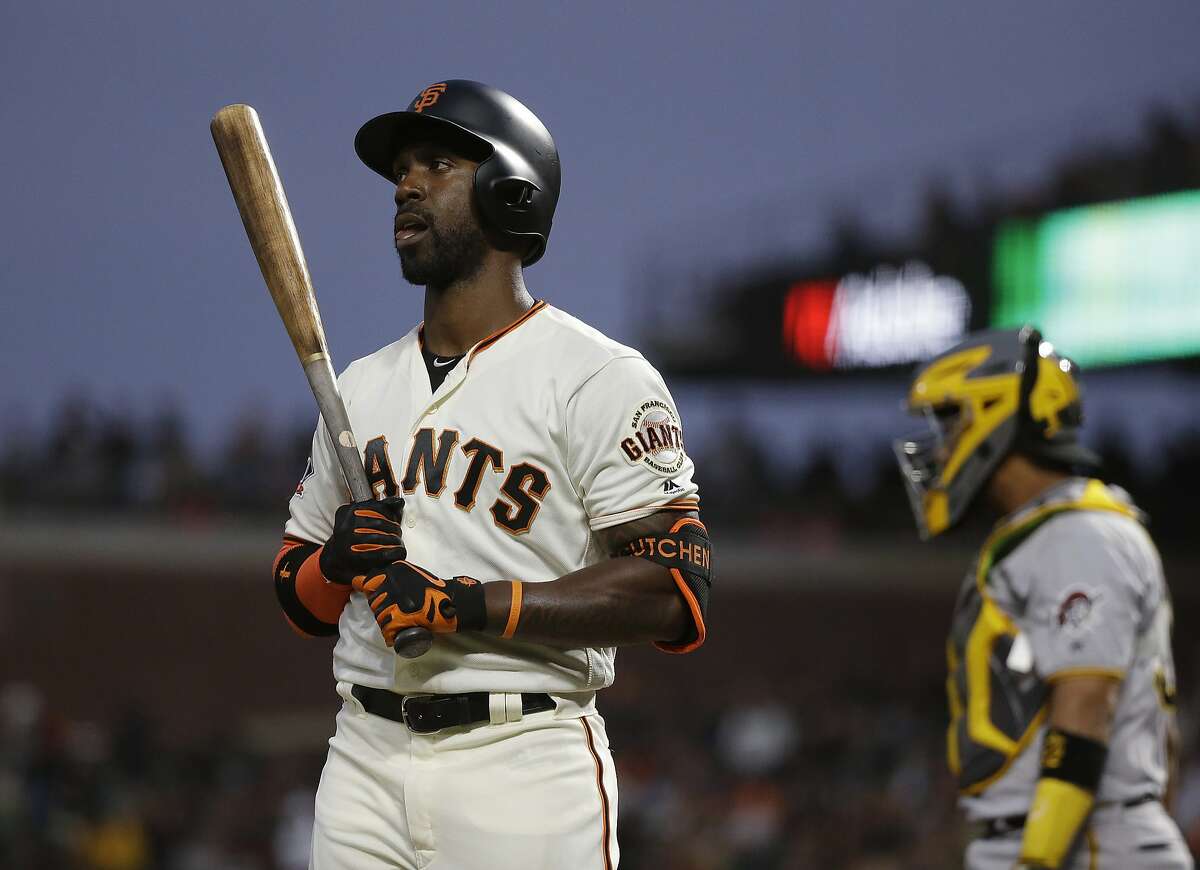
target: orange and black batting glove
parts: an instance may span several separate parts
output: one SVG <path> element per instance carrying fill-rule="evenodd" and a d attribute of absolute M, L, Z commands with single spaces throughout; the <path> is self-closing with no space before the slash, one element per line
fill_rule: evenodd
<path fill-rule="evenodd" d="M 407 554 L 402 538 L 403 498 L 396 496 L 381 500 L 373 499 L 341 505 L 335 515 L 333 533 L 320 550 L 319 566 L 324 577 L 331 583 L 348 586 L 356 580 L 384 570 L 388 564 L 406 558 Z"/>
<path fill-rule="evenodd" d="M 433 633 L 447 633 L 483 630 L 486 624 L 486 611 L 483 584 L 473 578 L 464 576 L 442 579 L 407 561 L 398 561 L 387 567 L 385 571 L 363 578 L 356 578 L 353 587 L 365 595 L 388 647 L 393 646 L 400 632 L 413 627 L 424 628 Z"/>

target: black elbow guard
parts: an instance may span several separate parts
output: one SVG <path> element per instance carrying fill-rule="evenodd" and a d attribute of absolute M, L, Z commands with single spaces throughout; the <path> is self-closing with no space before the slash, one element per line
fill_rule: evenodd
<path fill-rule="evenodd" d="M 315 567 L 314 555 L 321 548 L 318 544 L 297 539 L 285 538 L 284 543 L 276 559 L 273 570 L 275 595 L 288 623 L 301 635 L 311 637 L 335 636 L 338 632 L 337 613 L 318 614 L 303 601 L 297 583 L 302 571 L 307 567 Z M 313 558 L 313 565 L 305 566 Z"/>
<path fill-rule="evenodd" d="M 706 528 L 700 520 L 690 517 L 684 517 L 675 523 L 668 534 L 657 537 L 643 537 L 631 542 L 622 550 L 621 554 L 645 558 L 668 568 L 688 608 L 690 624 L 684 635 L 673 642 L 655 644 L 666 652 L 683 653 L 692 651 L 702 645 L 706 637 L 705 620 L 712 580 L 711 546 Z"/>

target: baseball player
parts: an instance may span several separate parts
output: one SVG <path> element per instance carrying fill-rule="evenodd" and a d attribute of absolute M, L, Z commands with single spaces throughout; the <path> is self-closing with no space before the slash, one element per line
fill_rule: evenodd
<path fill-rule="evenodd" d="M 1125 493 L 1094 478 L 1100 461 L 1077 441 L 1082 415 L 1075 366 L 1028 328 L 976 334 L 920 367 L 907 396 L 908 409 L 928 420 L 929 432 L 895 445 L 922 538 L 929 539 L 956 525 L 980 495 L 1003 515 L 986 540 L 960 592 L 947 648 L 949 709 L 948 760 L 974 833 L 965 856 L 970 870 L 1022 868 L 1192 868 L 1192 862 L 1179 831 L 1162 804 L 1174 764 L 1174 669 L 1171 650 L 1171 605 L 1159 557 L 1139 513 Z"/>
<path fill-rule="evenodd" d="M 651 641 L 670 652 L 689 652 L 704 643 L 711 554 L 676 407 L 660 376 L 644 357 L 526 292 L 521 270 L 543 256 L 559 191 L 560 171 L 556 146 L 542 122 L 513 96 L 477 82 L 450 79 L 423 88 L 404 111 L 377 116 L 359 130 L 354 147 L 364 163 L 395 187 L 394 237 L 404 278 L 425 289 L 423 322 L 398 341 L 348 366 L 339 383 L 376 498 L 352 504 L 323 425 L 318 425 L 309 467 L 294 497 L 274 575 L 279 602 L 294 627 L 305 636 L 338 635 L 332 665 L 343 702 L 317 794 L 312 868 L 481 868 L 609 870 L 617 865 L 615 770 L 594 695 L 614 680 L 614 647 Z M 392 645 L 414 627 L 433 633 L 432 649 L 414 660 L 397 655 Z"/>

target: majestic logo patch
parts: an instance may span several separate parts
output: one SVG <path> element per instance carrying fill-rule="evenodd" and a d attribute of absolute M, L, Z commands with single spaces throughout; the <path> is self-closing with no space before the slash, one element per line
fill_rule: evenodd
<path fill-rule="evenodd" d="M 446 83 L 437 83 L 425 88 L 414 102 L 413 107 L 413 111 L 420 113 L 426 108 L 434 105 L 447 88 Z"/>
<path fill-rule="evenodd" d="M 295 492 L 295 496 L 299 497 L 303 497 L 304 491 L 304 485 L 307 480 L 313 476 L 314 472 L 313 460 L 309 457 L 304 471 L 300 480 L 297 485 Z"/>
<path fill-rule="evenodd" d="M 1097 609 L 1101 602 L 1099 593 L 1077 589 L 1067 593 L 1058 606 L 1056 616 L 1057 625 L 1067 633 L 1077 636 L 1087 633 L 1092 627 Z"/>
<path fill-rule="evenodd" d="M 632 416 L 629 427 L 629 435 L 622 440 L 619 445 L 627 461 L 633 464 L 643 463 L 660 474 L 673 475 L 681 469 L 686 457 L 679 420 L 672 408 L 666 403 L 657 399 L 649 399 L 642 403 Z"/>

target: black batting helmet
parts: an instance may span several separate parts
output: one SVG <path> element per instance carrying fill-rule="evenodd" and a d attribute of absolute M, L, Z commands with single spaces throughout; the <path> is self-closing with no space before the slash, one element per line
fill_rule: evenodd
<path fill-rule="evenodd" d="M 475 192 L 482 215 L 491 229 L 515 246 L 528 246 L 522 260 L 524 267 L 534 264 L 544 253 L 560 188 L 560 167 L 556 146 L 547 128 L 524 104 L 501 90 L 471 80 L 447 80 L 424 87 L 404 111 L 383 114 L 365 122 L 355 137 L 355 150 L 365 165 L 394 183 L 392 164 L 397 150 L 409 141 L 432 137 L 457 145 L 468 158 L 480 160 L 474 179 Z"/>

